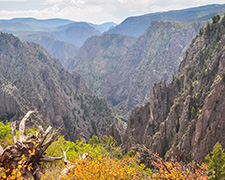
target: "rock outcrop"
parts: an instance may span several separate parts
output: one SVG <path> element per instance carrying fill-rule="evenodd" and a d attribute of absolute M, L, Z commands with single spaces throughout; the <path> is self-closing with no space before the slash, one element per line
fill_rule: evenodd
<path fill-rule="evenodd" d="M 106 34 L 100 37 L 96 36 L 88 39 L 79 51 L 77 58 L 74 62 L 74 69 L 82 75 L 90 88 L 99 95 L 105 98 L 114 108 L 119 114 L 128 118 L 128 112 L 130 111 L 136 106 L 142 105 L 149 100 L 153 83 L 164 79 L 168 82 L 172 81 L 172 76 L 176 71 L 186 49 L 198 31 L 202 24 L 203 23 L 187 23 L 167 21 L 152 21 L 152 22 L 144 34 L 137 39 L 132 37 L 112 34 Z"/>
<path fill-rule="evenodd" d="M 10 34 L 0 33 L 0 113 L 1 121 L 10 120 L 10 121 L 25 113 L 29 110 L 37 109 L 39 113 L 38 117 L 36 117 L 37 121 L 43 125 L 49 124 L 56 128 L 63 125 L 63 133 L 67 139 L 74 140 L 82 137 L 88 140 L 92 135 L 96 135 L 100 137 L 105 134 L 108 127 L 115 122 L 115 117 L 111 109 L 104 100 L 92 94 L 79 74 L 74 72 L 71 74 L 65 70 L 57 59 L 53 59 L 42 47 L 36 44 L 27 42 L 22 43 L 19 39 Z M 45 122 L 41 121 L 43 118 Z"/>
<path fill-rule="evenodd" d="M 126 149 L 130 148 L 128 145 L 131 139 L 138 144 L 143 144 L 147 147 L 165 157 L 177 156 L 181 159 L 186 160 L 194 159 L 201 162 L 204 158 L 212 149 L 216 142 L 220 142 L 225 148 L 225 143 L 224 139 L 225 133 L 225 103 L 224 105 L 225 96 L 225 17 L 219 21 L 219 17 L 215 16 L 212 23 L 208 24 L 205 28 L 201 28 L 199 34 L 193 40 L 189 48 L 186 52 L 183 60 L 180 65 L 177 75 L 173 77 L 173 81 L 167 86 L 164 81 L 154 85 L 151 97 L 150 102 L 143 106 L 133 110 L 129 121 L 124 140 Z"/>
<path fill-rule="evenodd" d="M 117 143 L 117 145 L 121 145 L 123 142 L 123 137 L 125 133 L 125 126 L 120 120 L 116 119 L 116 121 L 108 127 L 106 131 L 106 135 L 111 136 L 113 136 Z"/>
<path fill-rule="evenodd" d="M 47 52 L 51 55 L 51 57 L 59 59 L 61 63 L 64 67 L 70 67 L 70 61 L 76 57 L 78 52 L 78 47 L 69 43 L 64 42 L 57 40 L 56 40 L 48 34 L 46 33 L 42 33 L 38 32 L 40 33 L 24 34 L 20 34 L 16 35 L 21 39 L 19 40 L 33 42 L 38 44 L 45 48 Z"/>
<path fill-rule="evenodd" d="M 88 39 L 85 43 L 80 49 L 71 69 L 75 70 L 81 74 L 85 79 L 90 89 L 99 95 L 101 95 L 100 91 L 102 90 L 102 85 L 107 77 L 111 75 L 116 69 L 120 68 L 122 62 L 121 57 L 126 54 L 127 50 L 136 42 L 136 38 L 121 35 L 117 34 L 109 35 L 110 34 L 105 34 L 101 36 L 94 36 Z M 111 88 L 111 93 L 110 94 L 114 91 Z"/>

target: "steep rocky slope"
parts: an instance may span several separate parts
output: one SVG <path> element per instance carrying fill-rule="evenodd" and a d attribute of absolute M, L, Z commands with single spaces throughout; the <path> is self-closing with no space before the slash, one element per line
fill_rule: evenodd
<path fill-rule="evenodd" d="M 210 20 L 213 16 L 218 14 L 223 15 L 225 11 L 225 4 L 212 4 L 214 5 L 209 5 L 191 8 L 188 9 L 176 10 L 165 12 L 160 12 L 147 14 L 140 16 L 129 17 L 127 18 L 120 24 L 114 28 L 108 31 L 107 33 L 115 33 L 132 36 L 137 37 L 144 33 L 144 32 L 152 21 L 155 20 L 167 20 L 171 21 L 190 22 L 205 21 Z"/>
<path fill-rule="evenodd" d="M 178 66 L 182 58 L 184 51 L 190 43 L 191 39 L 196 35 L 202 23 L 187 23 L 167 21 L 153 21 L 143 35 L 137 39 L 127 36 L 108 34 L 98 37 L 93 37 L 87 40 L 80 50 L 74 64 L 74 69 L 80 73 L 85 79 L 90 88 L 101 96 L 107 99 L 108 102 L 113 105 L 116 110 L 127 117 L 127 113 L 133 108 L 138 105 L 141 105 L 149 99 L 153 83 L 165 79 L 169 81 L 172 79 L 172 74 L 176 72 Z"/>
<path fill-rule="evenodd" d="M 89 87 L 97 94 L 101 95 L 102 84 L 108 76 L 111 76 L 112 72 L 121 67 L 121 57 L 126 54 L 127 50 L 136 42 L 136 38 L 115 34 L 111 35 L 105 34 L 101 36 L 94 36 L 88 39 L 82 47 L 81 47 L 72 67 L 69 69 L 74 69 L 80 73 L 85 79 Z"/>
<path fill-rule="evenodd" d="M 153 21 L 145 32 L 129 50 L 122 59 L 120 69 L 112 73 L 105 81 L 101 90 L 101 94 L 110 102 L 114 105 L 116 109 L 124 111 L 126 113 L 136 106 L 141 105 L 149 100 L 152 87 L 154 83 L 164 79 L 168 82 L 172 80 L 172 75 L 176 73 L 179 64 L 183 56 L 183 53 L 190 43 L 192 38 L 198 33 L 198 29 L 201 27 L 201 23 L 186 23 L 166 21 Z M 111 89 L 116 90 L 111 93 Z"/>
<path fill-rule="evenodd" d="M 0 106 L 0 116 L 2 121 L 9 120 L 15 118 L 29 110 L 36 109 L 39 111 L 38 117 L 46 122 L 39 122 L 53 125 L 55 127 L 64 126 L 64 133 L 68 139 L 74 140 L 81 137 L 88 139 L 93 135 L 101 136 L 106 133 L 106 128 L 113 124 L 115 119 L 112 111 L 104 100 L 94 96 L 86 86 L 82 78 L 76 73 L 71 74 L 65 70 L 57 59 L 53 59 L 42 47 L 36 44 L 27 42 L 23 43 L 17 38 L 12 35 L 0 33 Z"/>
<path fill-rule="evenodd" d="M 21 34 L 17 35 L 22 41 L 27 41 L 36 43 L 44 47 L 51 56 L 51 57 L 59 59 L 61 63 L 64 67 L 69 67 L 72 65 L 70 64 L 73 58 L 74 59 L 77 55 L 78 51 L 78 47 L 69 43 L 64 42 L 56 40 L 52 37 L 49 35 L 45 33 L 33 33 L 31 34 L 24 34 L 26 35 Z"/>
<path fill-rule="evenodd" d="M 225 16 L 219 23 L 217 17 L 213 17 L 213 22 L 200 30 L 200 34 L 194 38 L 188 50 L 186 51 L 184 59 L 181 63 L 177 74 L 173 79 L 172 84 L 166 85 L 165 81 L 154 85 L 150 101 L 144 106 L 134 109 L 129 120 L 124 140 L 127 150 L 134 143 L 144 144 L 152 150 L 167 158 L 176 155 L 180 158 L 188 160 L 194 159 L 202 162 L 209 151 L 210 152 L 218 140 L 225 148 L 225 143 L 224 139 L 225 133 L 225 123 L 224 119 L 225 115 L 225 50 Z"/>

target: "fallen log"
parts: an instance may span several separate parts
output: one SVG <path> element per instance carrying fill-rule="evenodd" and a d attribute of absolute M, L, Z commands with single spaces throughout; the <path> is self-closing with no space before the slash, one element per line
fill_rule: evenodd
<path fill-rule="evenodd" d="M 45 132 L 40 125 L 38 135 L 29 134 L 25 136 L 24 131 L 25 133 L 25 124 L 31 114 L 32 114 L 36 111 L 29 111 L 24 117 L 21 121 L 19 125 L 19 140 L 17 140 L 16 131 L 16 123 L 14 122 L 12 123 L 11 128 L 12 136 L 14 144 L 9 146 L 4 149 L 0 146 L 0 166 L 6 170 L 6 176 L 9 177 L 15 169 L 19 169 L 22 179 L 30 179 L 39 180 L 41 177 L 41 167 L 40 162 L 52 162 L 56 160 L 60 160 L 64 157 L 49 157 L 44 155 L 46 150 L 55 140 L 63 128 L 59 128 L 54 132 L 53 132 L 48 140 L 47 137 L 49 135 L 52 128 L 49 126 Z"/>

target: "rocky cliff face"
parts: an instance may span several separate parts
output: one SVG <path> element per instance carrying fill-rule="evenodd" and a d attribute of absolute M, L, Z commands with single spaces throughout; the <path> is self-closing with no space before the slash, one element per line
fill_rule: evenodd
<path fill-rule="evenodd" d="M 106 99 L 121 115 L 128 117 L 127 113 L 136 106 L 144 104 L 150 97 L 151 90 L 153 83 L 165 79 L 168 83 L 172 78 L 172 74 L 175 73 L 184 53 L 184 51 L 190 43 L 192 38 L 196 35 L 202 23 L 188 23 L 165 21 L 153 21 L 144 34 L 137 39 L 131 37 L 119 35 L 107 34 L 90 38 L 79 51 L 78 56 L 74 63 L 74 69 L 78 71 L 85 79 L 89 87 L 95 92 Z"/>
<path fill-rule="evenodd" d="M 153 21 L 145 32 L 129 50 L 123 58 L 119 73 L 116 71 L 108 77 L 102 87 L 101 94 L 110 102 L 116 102 L 115 109 L 124 111 L 125 113 L 128 112 L 135 107 L 144 104 L 149 100 L 152 87 L 155 82 L 165 80 L 169 83 L 176 72 L 185 50 L 190 43 L 192 38 L 196 35 L 201 25 L 200 23 L 187 23 L 163 21 Z M 112 93 L 110 89 L 115 89 L 115 92 Z M 110 96 L 106 95 L 110 94 Z"/>
<path fill-rule="evenodd" d="M 73 58 L 77 56 L 78 51 L 78 47 L 69 43 L 64 42 L 56 40 L 46 33 L 42 33 L 38 32 L 40 33 L 24 34 L 18 34 L 17 36 L 23 41 L 27 41 L 36 43 L 44 47 L 51 56 L 51 57 L 59 59 L 62 65 L 65 67 L 71 66 L 70 63 L 70 62 Z"/>
<path fill-rule="evenodd" d="M 225 111 L 224 101 L 225 81 L 225 17 L 220 21 L 215 17 L 213 22 L 200 30 L 200 34 L 194 38 L 181 63 L 177 74 L 168 86 L 163 82 L 154 85 L 150 101 L 144 106 L 134 109 L 129 120 L 124 140 L 127 150 L 131 139 L 136 143 L 143 144 L 152 150 L 167 158 L 175 155 L 183 159 L 189 160 L 194 159 L 202 162 L 207 153 L 211 151 L 216 142 L 220 142 L 225 147 L 224 135 L 225 123 L 224 119 Z"/>
<path fill-rule="evenodd" d="M 12 35 L 1 33 L 0 37 L 0 116 L 2 121 L 13 118 L 27 112 L 28 110 L 37 109 L 39 113 L 38 115 L 38 119 L 42 119 L 46 122 L 39 122 L 50 124 L 55 127 L 64 126 L 64 133 L 68 139 L 74 140 L 81 137 L 88 139 L 93 135 L 96 135 L 100 137 L 106 133 L 106 128 L 113 124 L 115 119 L 112 111 L 105 101 L 92 94 L 90 90 L 86 86 L 82 78 L 76 73 L 71 74 L 65 70 L 57 59 L 53 59 L 42 47 L 36 44 L 27 42 L 23 43 L 17 38 Z"/>
<path fill-rule="evenodd" d="M 136 42 L 136 38 L 121 35 L 117 34 L 109 35 L 110 34 L 105 34 L 101 36 L 94 36 L 88 39 L 85 43 L 80 49 L 77 57 L 74 62 L 72 69 L 74 69 L 80 73 L 85 79 L 88 85 L 93 91 L 99 95 L 103 95 L 101 93 L 102 85 L 107 77 L 111 75 L 116 69 L 120 68 L 121 64 L 121 57 L 126 54 L 127 50 Z"/>

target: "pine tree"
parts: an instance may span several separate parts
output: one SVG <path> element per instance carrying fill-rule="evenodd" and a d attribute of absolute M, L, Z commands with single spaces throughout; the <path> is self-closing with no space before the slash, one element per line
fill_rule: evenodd
<path fill-rule="evenodd" d="M 212 152 L 205 157 L 208 168 L 209 173 L 208 174 L 210 177 L 210 179 L 217 180 L 218 180 L 225 177 L 225 154 L 223 148 L 222 150 L 222 145 L 218 142 L 217 142 L 214 147 Z"/>

